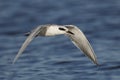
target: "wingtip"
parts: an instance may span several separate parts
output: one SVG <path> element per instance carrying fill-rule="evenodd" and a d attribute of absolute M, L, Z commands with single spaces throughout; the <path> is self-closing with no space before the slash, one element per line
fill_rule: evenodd
<path fill-rule="evenodd" d="M 13 64 L 15 64 L 16 60 L 15 58 L 12 63 Z"/>
<path fill-rule="evenodd" d="M 94 63 L 98 66 L 101 65 L 97 62 L 98 63 Z"/>
<path fill-rule="evenodd" d="M 97 62 L 99 61 L 94 61 L 92 62 L 98 66 L 101 65 Z"/>

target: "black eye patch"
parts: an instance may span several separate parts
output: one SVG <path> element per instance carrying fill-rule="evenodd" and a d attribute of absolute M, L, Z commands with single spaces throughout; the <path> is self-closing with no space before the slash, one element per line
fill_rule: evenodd
<path fill-rule="evenodd" d="M 59 28 L 59 30 L 65 31 L 65 29 L 63 28 Z"/>

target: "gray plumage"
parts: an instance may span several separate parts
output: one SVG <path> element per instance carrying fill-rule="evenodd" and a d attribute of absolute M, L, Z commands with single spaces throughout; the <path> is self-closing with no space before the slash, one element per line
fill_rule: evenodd
<path fill-rule="evenodd" d="M 81 49 L 83 53 L 91 59 L 94 63 L 98 65 L 96 57 L 94 51 L 91 46 L 89 42 L 83 33 L 80 29 L 73 25 L 43 25 L 39 26 L 33 30 L 28 34 L 28 37 L 23 44 L 18 53 L 14 59 L 13 63 L 15 63 L 15 62 L 19 57 L 28 45 L 35 37 L 40 36 L 53 36 L 63 34 L 67 35 L 71 40 L 77 48 Z"/>

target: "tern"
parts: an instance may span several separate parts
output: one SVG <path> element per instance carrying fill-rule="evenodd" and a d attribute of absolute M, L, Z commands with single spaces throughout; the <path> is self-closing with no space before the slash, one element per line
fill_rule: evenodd
<path fill-rule="evenodd" d="M 92 61 L 97 65 L 98 65 L 97 59 L 93 49 L 89 42 L 82 31 L 76 26 L 74 25 L 61 25 L 51 24 L 47 24 L 45 25 L 41 25 L 34 29 L 30 32 L 29 31 L 26 35 L 28 36 L 24 43 L 22 45 L 20 49 L 15 57 L 13 61 L 13 65 L 19 57 L 23 52 L 29 44 L 35 37 L 42 36 L 47 36 L 45 37 L 50 36 L 61 35 L 63 34 L 67 36 L 68 36 L 75 46 L 79 49 Z"/>

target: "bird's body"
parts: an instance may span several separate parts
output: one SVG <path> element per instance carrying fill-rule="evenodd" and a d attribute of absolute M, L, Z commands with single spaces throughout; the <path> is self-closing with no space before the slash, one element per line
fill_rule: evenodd
<path fill-rule="evenodd" d="M 31 32 L 27 33 L 28 37 L 24 43 L 23 44 L 18 53 L 13 62 L 14 63 L 22 53 L 28 45 L 33 39 L 34 38 L 38 36 L 52 36 L 64 34 L 68 36 L 72 41 L 77 48 L 81 49 L 83 53 L 87 56 L 96 64 L 98 64 L 97 61 L 95 54 L 89 42 L 83 33 L 80 29 L 73 25 L 52 25 L 48 24 L 50 25 L 43 25 L 39 26 L 33 30 Z"/>
<path fill-rule="evenodd" d="M 53 36 L 57 35 L 64 34 L 67 32 L 60 30 L 59 31 L 59 27 L 64 28 L 67 30 L 68 30 L 66 27 L 54 25 L 52 26 L 46 27 L 48 28 L 46 32 L 46 36 Z"/>

